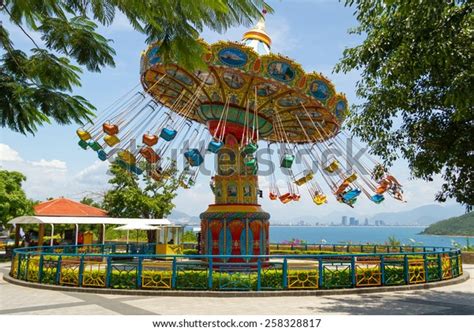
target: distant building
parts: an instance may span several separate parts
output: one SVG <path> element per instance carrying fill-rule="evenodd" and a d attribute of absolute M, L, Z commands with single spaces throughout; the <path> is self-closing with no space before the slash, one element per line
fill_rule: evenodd
<path fill-rule="evenodd" d="M 358 224 L 358 220 L 355 219 L 355 217 L 350 217 L 349 221 L 349 225 L 352 226 L 357 226 Z"/>
<path fill-rule="evenodd" d="M 369 225 L 369 221 L 368 218 L 365 218 L 365 220 L 364 225 L 367 226 Z"/>
<path fill-rule="evenodd" d="M 347 216 L 342 216 L 342 218 L 341 225 L 343 226 L 347 226 L 348 222 L 347 221 Z"/>

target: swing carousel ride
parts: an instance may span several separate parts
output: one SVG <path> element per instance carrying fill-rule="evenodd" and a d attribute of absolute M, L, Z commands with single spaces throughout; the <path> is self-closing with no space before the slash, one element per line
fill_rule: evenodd
<path fill-rule="evenodd" d="M 384 200 L 385 193 L 403 202 L 402 186 L 384 167 L 366 154 L 364 160 L 357 160 L 359 172 L 354 170 L 354 159 L 344 153 L 344 140 L 350 136 L 340 128 L 348 112 L 348 103 L 344 95 L 336 92 L 332 83 L 322 74 L 304 72 L 301 66 L 289 58 L 270 52 L 271 39 L 266 32 L 263 17 L 254 28 L 244 34 L 242 42 L 218 42 L 210 45 L 202 41 L 206 51 L 203 57 L 208 69 L 191 72 L 176 63 L 162 63 L 160 56 L 160 42 L 152 44 L 142 53 L 140 68 L 142 90 L 137 87 L 111 105 L 92 123 L 77 130 L 81 148 L 93 150 L 101 161 L 110 160 L 134 174 L 162 180 L 169 176 L 169 170 L 178 163 L 169 156 L 172 150 L 181 150 L 186 165 L 179 175 L 179 183 L 185 189 L 190 189 L 195 183 L 206 153 L 214 153 L 217 159 L 217 168 L 210 185 L 216 199 L 201 216 L 202 252 L 206 254 L 248 255 L 268 254 L 269 214 L 263 211 L 257 202 L 264 195 L 258 186 L 258 147 L 264 144 L 279 151 L 277 163 L 272 162 L 268 198 L 276 203 L 296 203 L 301 199 L 300 192 L 305 188 L 317 206 L 328 203 L 328 196 L 321 183 L 326 182 L 326 191 L 333 194 L 337 202 L 354 207 L 362 194 L 378 205 Z M 286 187 L 277 184 L 275 163 L 286 178 Z M 338 150 L 341 157 L 324 159 L 324 150 Z"/>

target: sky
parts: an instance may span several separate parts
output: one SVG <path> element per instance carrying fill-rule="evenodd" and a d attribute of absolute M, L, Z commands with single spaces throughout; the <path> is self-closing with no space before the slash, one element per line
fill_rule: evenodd
<path fill-rule="evenodd" d="M 87 195 L 95 198 L 107 190 L 107 163 L 99 161 L 93 153 L 83 151 L 77 144 L 76 125 L 61 126 L 54 123 L 41 127 L 35 135 L 24 135 L 2 128 L 0 132 L 0 168 L 22 171 L 28 178 L 23 187 L 30 198 L 41 200 L 51 197 L 63 196 L 78 200 Z M 344 49 L 359 44 L 362 40 L 362 36 L 348 34 L 348 30 L 357 25 L 353 8 L 348 8 L 336 0 L 281 0 L 269 1 L 276 12 L 272 15 L 267 15 L 266 23 L 267 31 L 272 39 L 272 52 L 284 54 L 302 65 L 306 72 L 316 71 L 324 73 L 336 85 L 336 90 L 345 93 L 351 105 L 360 102 L 355 95 L 356 82 L 360 79 L 360 73 L 356 71 L 345 74 L 335 74 L 331 71 L 341 57 Z M 100 30 L 106 37 L 113 40 L 113 46 L 116 51 L 116 68 L 104 68 L 101 73 L 83 72 L 82 77 L 82 86 L 73 93 L 83 96 L 95 105 L 99 112 L 133 87 L 139 82 L 139 61 L 141 51 L 146 48 L 145 36 L 133 30 L 123 15 L 118 15 L 114 24 Z M 403 184 L 408 204 L 389 199 L 377 206 L 362 196 L 356 204 L 357 212 L 369 215 L 381 212 L 393 212 L 411 209 L 434 202 L 434 196 L 441 186 L 442 180 L 437 176 L 432 183 L 411 179 L 407 163 L 402 160 L 395 163 L 391 171 Z M 260 202 L 263 208 L 279 220 L 300 215 L 325 215 L 335 212 L 350 211 L 349 207 L 339 203 L 331 196 L 327 205 L 314 206 L 308 194 L 303 194 L 301 201 L 285 205 L 267 198 L 268 178 L 260 177 L 260 185 L 264 190 L 264 198 Z M 200 176 L 195 187 L 190 190 L 180 189 L 174 202 L 177 210 L 195 216 L 206 209 L 207 205 L 213 202 L 213 195 L 209 188 L 209 177 Z M 235 27 L 221 35 L 205 29 L 201 35 L 208 43 L 223 40 L 239 41 L 248 27 Z M 29 50 L 34 44 L 16 27 L 11 25 L 5 16 L 0 15 L 0 19 L 9 31 L 16 47 Z M 40 36 L 32 32 L 32 37 L 41 44 Z M 283 177 L 279 177 L 279 183 L 283 186 Z"/>

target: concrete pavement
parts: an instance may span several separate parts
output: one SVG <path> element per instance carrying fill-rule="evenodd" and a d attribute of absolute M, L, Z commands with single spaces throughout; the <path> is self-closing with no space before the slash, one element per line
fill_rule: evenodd
<path fill-rule="evenodd" d="M 368 314 L 372 315 L 411 314 L 429 315 L 446 314 L 474 315 L 474 265 L 464 265 L 464 272 L 469 272 L 472 278 L 460 284 L 426 290 L 381 293 L 328 296 L 272 297 L 225 297 L 221 298 L 209 297 L 150 297 L 127 295 L 114 295 L 66 292 L 37 289 L 10 284 L 3 280 L 3 273 L 9 273 L 9 263 L 0 263 L 0 314 L 34 314 L 57 315 L 67 314 L 84 315 L 109 315 L 113 314 L 136 315 L 210 314 L 214 315 L 225 314 L 233 315 L 238 314 L 252 315 L 265 314 L 285 315 L 290 314 Z"/>

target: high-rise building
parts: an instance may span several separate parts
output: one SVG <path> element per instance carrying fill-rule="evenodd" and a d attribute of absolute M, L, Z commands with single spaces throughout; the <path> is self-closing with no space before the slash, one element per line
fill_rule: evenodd
<path fill-rule="evenodd" d="M 364 225 L 367 226 L 369 225 L 369 221 L 367 217 L 365 219 Z"/>
<path fill-rule="evenodd" d="M 349 221 L 349 225 L 351 226 L 355 226 L 356 225 L 356 221 L 355 217 L 350 217 Z"/>
<path fill-rule="evenodd" d="M 347 216 L 342 216 L 341 225 L 343 226 L 347 226 Z"/>

